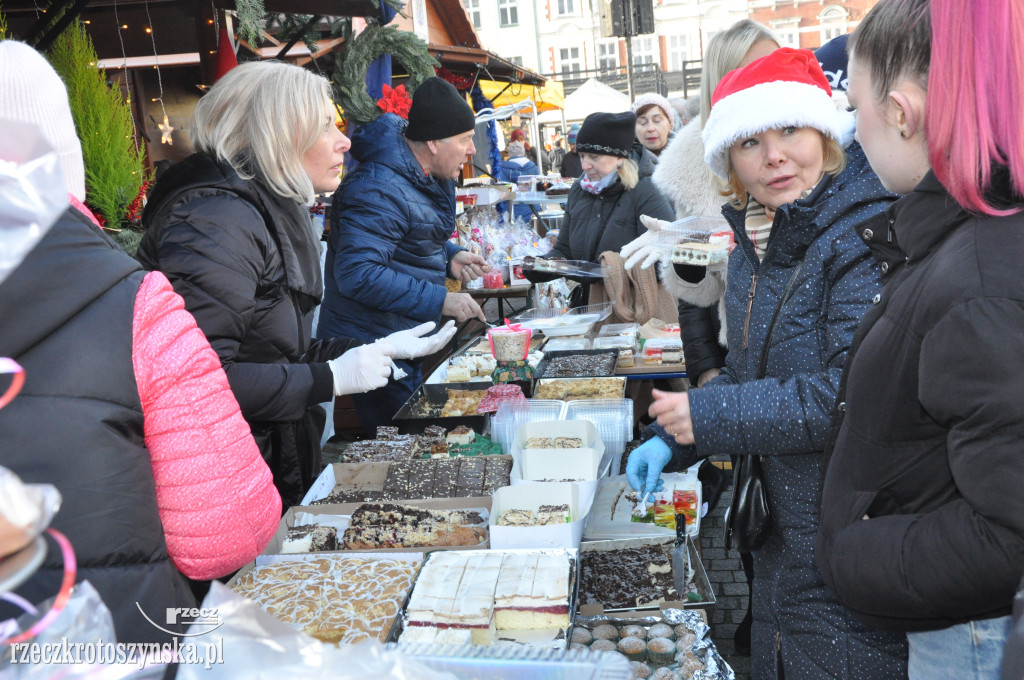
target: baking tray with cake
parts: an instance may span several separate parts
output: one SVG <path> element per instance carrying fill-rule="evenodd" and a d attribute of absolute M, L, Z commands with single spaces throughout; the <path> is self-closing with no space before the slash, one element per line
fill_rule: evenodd
<path fill-rule="evenodd" d="M 486 394 L 489 383 L 468 383 L 421 384 L 393 418 L 394 423 L 409 432 L 423 432 L 428 426 L 440 426 L 447 430 L 459 425 L 464 425 L 478 432 L 485 432 L 488 418 L 487 414 L 478 414 L 475 409 Z"/>
<path fill-rule="evenodd" d="M 702 612 L 675 608 L 663 608 L 656 612 L 625 612 L 616 615 L 586 614 L 587 606 L 583 606 L 580 614 L 576 618 L 569 650 L 581 652 L 587 650 L 603 652 L 617 651 L 628 659 L 633 677 L 654 680 L 688 680 L 700 672 L 699 677 L 706 680 L 735 680 L 735 674 L 720 655 L 711 638 L 711 631 Z"/>
<path fill-rule="evenodd" d="M 491 504 L 490 498 L 432 499 L 319 505 L 308 507 L 294 506 L 285 513 L 275 534 L 256 563 L 262 564 L 267 555 L 348 552 L 353 551 L 376 552 L 401 552 L 440 549 L 483 549 L 489 546 L 488 522 Z"/>
<path fill-rule="evenodd" d="M 438 551 L 428 552 L 386 640 L 402 645 L 423 644 L 463 646 L 470 644 L 485 649 L 525 646 L 565 650 L 572 632 L 572 621 L 578 606 L 579 577 L 578 550 L 550 548 L 472 551 Z"/>
<path fill-rule="evenodd" d="M 588 350 L 563 350 L 546 352 L 537 369 L 535 378 L 612 377 L 615 373 L 618 357 L 618 349 L 590 349 Z"/>
<path fill-rule="evenodd" d="M 626 381 L 626 377 L 602 377 L 598 378 L 542 378 L 535 381 L 533 399 L 549 399 L 567 401 L 582 399 L 624 399 Z"/>
<path fill-rule="evenodd" d="M 395 462 L 373 463 L 336 463 L 326 467 L 302 501 L 303 506 L 376 501 L 403 501 L 413 499 L 432 499 L 490 497 L 496 489 L 509 485 L 514 460 L 511 455 L 487 454 L 472 456 L 461 456 L 445 459 L 425 459 Z"/>
<path fill-rule="evenodd" d="M 344 553 L 264 556 L 262 564 L 250 563 L 237 572 L 227 584 L 229 588 L 251 600 L 281 621 L 324 642 L 340 644 L 351 644 L 365 640 L 385 641 L 408 595 L 415 576 L 424 558 L 424 552 L 390 552 L 388 553 L 348 552 Z"/>
<path fill-rule="evenodd" d="M 580 552 L 581 570 L 580 603 L 590 605 L 601 604 L 606 612 L 639 609 L 657 609 L 663 605 L 681 608 L 706 608 L 714 605 L 717 601 L 700 558 L 690 538 L 686 537 L 685 544 L 676 545 L 676 538 L 642 538 L 582 542 Z"/>

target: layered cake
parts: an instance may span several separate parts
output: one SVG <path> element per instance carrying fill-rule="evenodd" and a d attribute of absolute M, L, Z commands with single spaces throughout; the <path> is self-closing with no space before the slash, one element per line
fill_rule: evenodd
<path fill-rule="evenodd" d="M 539 379 L 532 398 L 539 399 L 573 400 L 584 399 L 622 399 L 625 382 L 624 378 L 608 378 L 552 379 Z"/>
<path fill-rule="evenodd" d="M 314 505 L 376 501 L 396 501 L 412 499 L 472 497 L 492 495 L 495 489 L 510 485 L 510 474 L 513 460 L 511 456 L 500 455 L 500 447 L 485 437 L 471 445 L 476 451 L 468 451 L 460 447 L 451 447 L 450 457 L 409 461 L 391 462 L 388 466 L 382 489 L 366 489 L 337 487 L 327 497 L 310 503 Z"/>
<path fill-rule="evenodd" d="M 671 563 L 668 556 L 661 546 L 654 545 L 637 548 L 580 552 L 581 572 L 580 603 L 585 604 L 602 604 L 607 608 L 628 608 L 646 606 L 681 598 L 674 585 Z"/>
<path fill-rule="evenodd" d="M 574 449 L 582 447 L 582 439 L 577 437 L 531 437 L 526 440 L 524 449 Z"/>
<path fill-rule="evenodd" d="M 293 554 L 341 550 L 338 540 L 337 531 L 335 527 L 315 525 L 303 525 L 289 529 L 281 548 L 281 554 Z"/>
<path fill-rule="evenodd" d="M 500 630 L 526 630 L 560 628 L 568 628 L 570 619 L 568 608 L 569 586 L 569 566 L 565 557 L 560 555 L 544 554 L 535 555 L 510 553 L 505 555 L 494 596 L 495 625 Z"/>
<path fill-rule="evenodd" d="M 689 242 L 681 243 L 674 246 L 671 257 L 673 264 L 679 264 L 704 267 L 718 265 L 727 261 L 730 251 L 730 242 L 728 236 L 724 237 L 712 237 L 709 243 Z"/>
<path fill-rule="evenodd" d="M 399 643 L 428 641 L 440 644 L 441 633 L 446 630 L 469 630 L 473 644 L 492 645 L 499 631 L 512 630 L 566 629 L 569 624 L 568 604 L 570 564 L 565 556 L 481 551 L 472 553 L 442 552 L 432 553 L 418 578 L 408 604 L 404 630 Z M 434 632 L 419 630 L 424 628 L 434 629 Z"/>
<path fill-rule="evenodd" d="M 419 557 L 408 560 L 335 555 L 331 557 L 306 561 L 284 561 L 258 566 L 239 577 L 232 588 L 277 618 L 325 642 L 347 644 L 372 639 L 383 642 L 409 590 L 420 562 Z"/>
<path fill-rule="evenodd" d="M 510 509 L 501 513 L 497 522 L 498 526 L 538 526 L 562 524 L 570 522 L 569 507 L 566 503 L 562 505 L 543 505 L 535 512 L 530 510 L 516 509 Z"/>
<path fill-rule="evenodd" d="M 475 415 L 480 402 L 486 394 L 486 390 L 449 390 L 448 394 L 448 398 L 440 413 L 440 417 L 454 417 L 471 415 Z"/>
<path fill-rule="evenodd" d="M 465 445 L 472 444 L 476 438 L 476 434 L 473 429 L 465 425 L 461 425 L 456 427 L 446 434 L 446 439 L 449 445 Z"/>
<path fill-rule="evenodd" d="M 430 510 L 404 505 L 383 503 L 379 504 L 365 504 L 356 509 L 344 534 L 343 541 L 345 548 L 350 550 L 434 546 L 468 546 L 477 545 L 487 539 L 483 519 L 478 512 L 459 510 Z"/>
<path fill-rule="evenodd" d="M 565 356 L 549 357 L 542 376 L 559 378 L 584 377 L 602 377 L 614 375 L 616 360 L 615 353 L 609 352 L 600 354 L 585 354 Z"/>

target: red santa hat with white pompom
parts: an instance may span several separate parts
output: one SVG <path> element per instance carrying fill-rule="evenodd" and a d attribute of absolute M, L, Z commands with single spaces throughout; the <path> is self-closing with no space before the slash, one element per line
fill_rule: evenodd
<path fill-rule="evenodd" d="M 805 49 L 781 48 L 741 68 L 731 71 L 720 81 L 713 94 L 711 112 L 702 134 L 705 150 L 705 161 L 714 174 L 725 181 L 729 178 L 729 149 L 736 141 L 768 130 L 789 127 L 812 127 L 828 137 L 846 143 L 851 126 L 851 115 L 838 111 L 833 101 L 831 87 L 813 53 Z"/>

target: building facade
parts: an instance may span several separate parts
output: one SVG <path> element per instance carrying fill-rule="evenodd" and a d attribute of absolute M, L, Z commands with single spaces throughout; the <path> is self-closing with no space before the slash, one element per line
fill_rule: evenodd
<path fill-rule="evenodd" d="M 878 0 L 750 0 L 749 5 L 749 15 L 751 19 L 771 27 L 780 37 L 784 46 L 811 49 L 816 49 L 836 36 L 852 32 Z"/>

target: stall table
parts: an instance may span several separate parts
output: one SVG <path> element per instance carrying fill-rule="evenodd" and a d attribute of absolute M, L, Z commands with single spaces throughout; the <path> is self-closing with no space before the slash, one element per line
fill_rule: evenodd
<path fill-rule="evenodd" d="M 525 300 L 528 297 L 531 285 L 517 285 L 515 286 L 505 286 L 499 289 L 488 288 L 472 289 L 468 289 L 464 288 L 462 292 L 468 293 L 472 297 L 477 300 L 497 299 L 498 303 L 498 317 L 495 323 L 499 324 L 503 324 L 506 317 L 504 310 L 504 300 L 521 299 Z"/>

